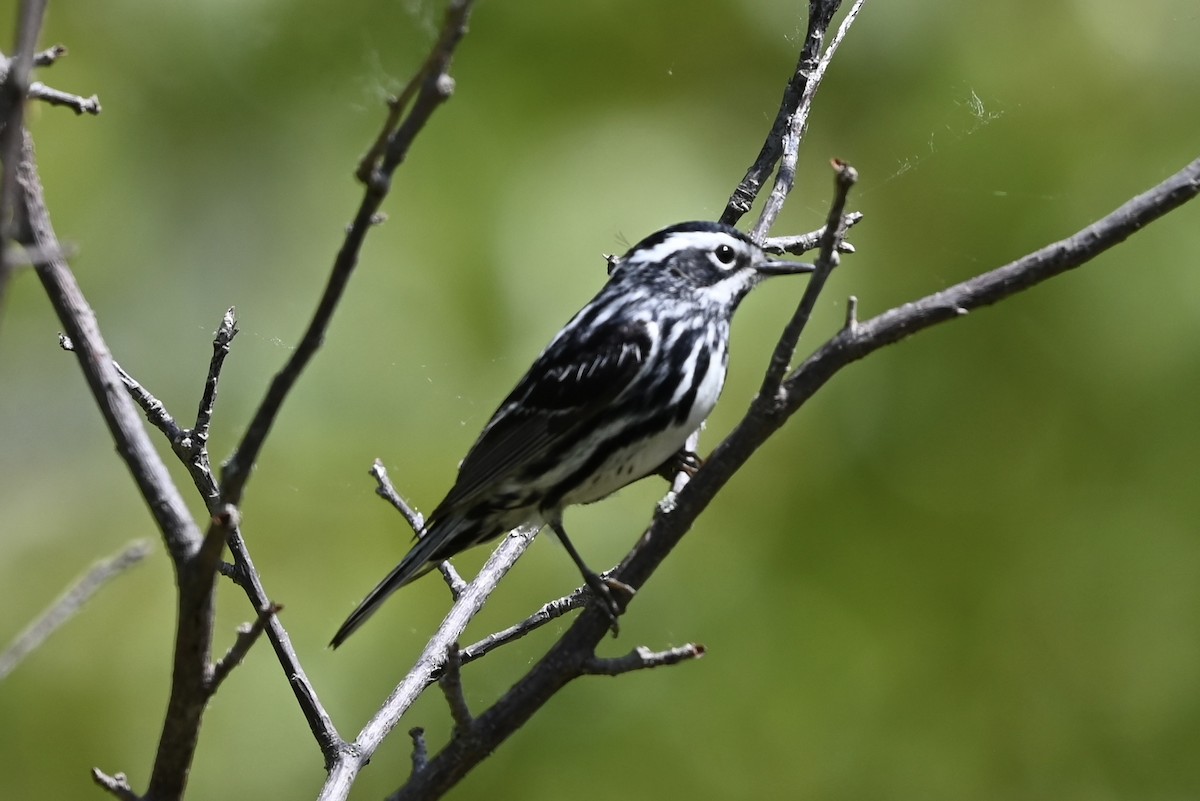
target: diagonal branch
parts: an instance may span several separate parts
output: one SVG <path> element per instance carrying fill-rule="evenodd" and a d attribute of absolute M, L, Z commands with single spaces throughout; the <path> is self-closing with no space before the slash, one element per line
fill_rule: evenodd
<path fill-rule="evenodd" d="M 1134 197 L 1107 215 L 1069 237 L 1046 246 L 1006 265 L 864 321 L 847 325 L 796 369 L 785 381 L 786 402 L 780 413 L 789 417 L 839 370 L 879 349 L 932 326 L 964 316 L 972 310 L 996 303 L 1083 264 L 1125 240 L 1146 226 L 1200 194 L 1200 157 L 1154 187 Z"/>
<path fill-rule="evenodd" d="M 282 609 L 281 605 L 273 604 L 262 608 L 254 621 L 239 627 L 235 641 L 223 657 L 214 664 L 209 679 L 208 690 L 209 696 L 213 695 L 235 667 L 244 660 L 253 645 L 264 632 L 267 620 L 277 615 Z"/>
<path fill-rule="evenodd" d="M 497 648 L 516 641 L 573 610 L 586 606 L 591 597 L 590 592 L 586 587 L 581 587 L 568 595 L 546 603 L 524 620 L 507 628 L 488 635 L 477 642 L 463 649 L 461 653 L 461 660 L 464 665 L 476 661 Z"/>
<path fill-rule="evenodd" d="M 129 374 L 114 363 L 127 389 L 142 408 L 148 419 L 167 439 L 172 449 L 187 469 L 198 492 L 212 515 L 220 515 L 219 491 L 211 468 L 207 445 L 208 432 L 214 411 L 220 374 L 232 341 L 238 332 L 234 308 L 226 311 L 214 335 L 212 356 L 193 429 L 182 429 L 159 400 Z M 304 716 L 327 764 L 344 744 L 300 662 L 287 631 L 276 614 L 260 617 L 269 641 L 286 676 Z M 240 526 L 231 521 L 226 536 L 226 543 L 233 558 L 233 565 L 224 570 L 245 593 L 256 611 L 276 607 L 271 601 L 248 551 Z M 62 343 L 65 349 L 73 349 L 69 340 Z"/>
<path fill-rule="evenodd" d="M 65 261 L 55 255 L 35 268 L 77 357 L 87 383 L 116 444 L 118 454 L 127 466 L 161 532 L 173 562 L 179 564 L 189 559 L 200 547 L 201 535 L 165 465 L 155 450 L 128 395 L 120 389 L 122 381 L 98 326 L 95 315 Z M 17 239 L 52 255 L 62 252 L 50 221 L 37 171 L 32 140 L 25 133 L 18 175 L 17 209 L 20 220 Z"/>
<path fill-rule="evenodd" d="M 787 126 L 782 135 L 782 154 L 774 185 L 760 216 L 750 233 L 752 240 L 763 241 L 774 223 L 794 185 L 800 144 L 806 131 L 814 99 L 827 69 L 866 0 L 855 0 L 832 40 L 821 56 L 804 76 L 802 95 L 799 105 L 787 121 Z M 828 12 L 830 16 L 839 4 L 838 0 Z"/>
<path fill-rule="evenodd" d="M 0 70 L 3 74 L 0 84 L 0 161 L 3 165 L 3 171 L 0 175 L 0 312 L 2 312 L 8 283 L 11 276 L 9 241 L 17 238 L 15 228 L 17 215 L 12 212 L 16 208 L 17 178 L 18 165 L 22 157 L 22 138 L 25 102 L 30 90 L 30 74 L 38 58 L 36 48 L 44 20 L 48 0 L 22 0 L 17 11 L 17 32 L 14 56 L 10 60 L 0 53 Z"/>
<path fill-rule="evenodd" d="M 6 650 L 0 653 L 0 680 L 6 677 L 22 660 L 36 649 L 56 630 L 79 611 L 101 587 L 141 561 L 150 554 L 150 544 L 144 540 L 135 540 L 114 556 L 99 562 L 69 588 L 60 598 L 21 633 Z"/>
<path fill-rule="evenodd" d="M 359 771 L 371 758 L 382 742 L 424 690 L 442 674 L 448 649 L 459 640 L 466 626 L 482 607 L 499 582 L 532 541 L 536 530 L 517 529 L 509 534 L 491 555 L 475 580 L 468 585 L 424 649 L 414 666 L 395 689 L 377 713 L 368 721 L 350 747 L 344 750 L 332 766 L 319 798 L 323 801 L 346 798 Z"/>
<path fill-rule="evenodd" d="M 422 514 L 410 506 L 399 493 L 392 482 L 385 466 L 380 459 L 375 459 L 369 472 L 377 481 L 376 493 L 398 511 L 412 530 L 416 538 L 424 534 L 424 518 Z M 456 601 L 468 585 L 448 559 L 438 563 L 437 568 L 450 590 L 452 598 Z"/>
<path fill-rule="evenodd" d="M 208 458 L 207 445 L 216 398 L 220 375 L 226 358 L 229 354 L 232 342 L 239 332 L 235 307 L 230 307 L 225 313 L 214 335 L 213 344 L 213 351 L 197 411 L 188 442 L 173 443 L 173 447 L 185 463 L 198 462 L 205 472 L 211 474 Z"/>
<path fill-rule="evenodd" d="M 849 190 L 857 182 L 857 172 L 849 165 L 834 159 L 835 193 L 819 242 L 819 255 L 797 308 L 781 334 L 774 350 L 759 391 L 754 400 L 752 411 L 759 411 L 778 402 L 778 391 L 794 355 L 800 336 L 810 319 L 818 298 L 828 278 L 838 263 L 838 246 L 845 234 L 844 211 Z"/>
<path fill-rule="evenodd" d="M 403 516 L 415 535 L 420 536 L 424 526 L 424 519 L 421 513 L 412 508 L 403 498 L 396 489 L 389 476 L 386 467 L 380 459 L 376 459 L 369 472 L 371 476 L 375 478 L 377 483 L 376 494 L 388 502 Z"/>
<path fill-rule="evenodd" d="M 728 481 L 750 457 L 820 386 L 842 367 L 908 335 L 964 314 L 966 310 L 1010 297 L 1052 276 L 1080 265 L 1200 193 L 1200 162 L 1199 158 L 1183 170 L 1072 237 L 1038 251 L 1021 260 L 839 332 L 783 382 L 787 402 L 773 408 L 768 416 L 748 414 L 680 491 L 667 512 L 660 508 L 648 530 L 616 571 L 619 580 L 640 589 Z M 598 608 L 587 607 L 557 643 L 496 703 L 473 720 L 469 735 L 455 737 L 390 798 L 407 800 L 439 798 L 534 715 L 562 687 L 595 666 L 594 649 L 607 632 L 607 622 Z"/>
<path fill-rule="evenodd" d="M 433 114 L 452 94 L 454 83 L 448 72 L 456 47 L 466 33 L 472 0 L 453 0 L 447 10 L 442 32 L 423 71 L 419 90 L 406 118 L 387 137 L 387 144 L 365 182 L 366 191 L 336 258 L 325 289 L 307 329 L 285 366 L 276 374 L 237 449 L 224 466 L 221 483 L 221 500 L 234 505 L 240 503 L 246 482 L 265 440 L 290 390 L 322 343 L 338 305 L 356 265 L 367 232 L 377 222 L 380 208 L 389 191 L 391 178 L 415 139 Z"/>
<path fill-rule="evenodd" d="M 720 219 L 723 223 L 734 225 L 750 210 L 767 179 L 782 155 L 785 134 L 791 126 L 790 121 L 797 112 L 814 68 L 827 30 L 840 5 L 840 0 L 809 0 L 807 33 L 795 69 L 787 84 L 774 121 L 757 157 L 733 192 Z"/>

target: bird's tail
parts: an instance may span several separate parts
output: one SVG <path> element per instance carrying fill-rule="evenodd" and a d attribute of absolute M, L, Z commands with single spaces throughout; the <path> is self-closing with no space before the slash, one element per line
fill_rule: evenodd
<path fill-rule="evenodd" d="M 426 573 L 458 549 L 452 549 L 450 553 L 444 553 L 446 544 L 454 539 L 462 521 L 454 518 L 435 522 L 426 528 L 426 532 L 402 560 L 364 599 L 349 616 L 335 634 L 330 643 L 330 648 L 337 648 L 372 615 L 390 595 Z"/>

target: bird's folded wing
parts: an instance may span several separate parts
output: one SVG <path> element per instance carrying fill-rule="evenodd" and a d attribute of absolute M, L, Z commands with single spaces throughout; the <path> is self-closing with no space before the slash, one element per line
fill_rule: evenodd
<path fill-rule="evenodd" d="M 637 322 L 594 328 L 582 334 L 570 330 L 563 333 L 577 337 L 577 342 L 556 341 L 538 360 L 500 407 L 462 463 L 455 485 L 430 519 L 470 504 L 486 489 L 552 454 L 556 443 L 568 443 L 580 428 L 594 425 L 597 417 L 632 383 L 644 366 L 653 346 L 653 337 L 646 322 Z"/>

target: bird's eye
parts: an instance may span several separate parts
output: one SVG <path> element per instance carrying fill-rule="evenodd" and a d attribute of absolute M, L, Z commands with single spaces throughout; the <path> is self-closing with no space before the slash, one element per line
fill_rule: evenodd
<path fill-rule="evenodd" d="M 736 254 L 734 248 L 729 245 L 720 245 L 714 249 L 713 254 L 716 259 L 721 265 L 730 266 L 736 261 Z"/>

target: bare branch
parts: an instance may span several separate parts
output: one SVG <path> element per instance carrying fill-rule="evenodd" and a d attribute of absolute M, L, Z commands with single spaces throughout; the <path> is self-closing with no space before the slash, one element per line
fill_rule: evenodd
<path fill-rule="evenodd" d="M 34 55 L 33 63 L 35 67 L 45 67 L 52 66 L 59 59 L 67 55 L 68 51 L 64 45 L 60 44 L 56 44 Z"/>
<path fill-rule="evenodd" d="M 210 696 L 209 688 L 211 671 L 210 661 L 215 613 L 215 590 L 217 571 L 228 528 L 237 524 L 237 512 L 231 507 L 216 515 L 217 524 L 210 527 L 197 552 L 187 560 L 176 565 L 178 604 L 170 693 L 154 762 L 146 794 L 150 799 L 183 797 L 198 741 L 202 719 Z"/>
<path fill-rule="evenodd" d="M 385 466 L 381 459 L 376 459 L 368 473 L 376 479 L 377 485 L 376 494 L 391 504 L 403 516 L 415 535 L 420 536 L 424 526 L 424 519 L 422 515 L 408 504 L 400 495 L 392 482 Z"/>
<path fill-rule="evenodd" d="M 786 403 L 773 407 L 767 416 L 748 414 L 676 496 L 669 510 L 660 509 L 647 532 L 617 569 L 618 578 L 635 589 L 640 589 L 722 488 L 756 450 L 837 370 L 874 350 L 933 324 L 960 316 L 960 311 L 1002 299 L 1060 272 L 1080 264 L 1200 193 L 1200 158 L 1184 170 L 1073 237 L 991 273 L 859 324 L 853 336 L 844 328 L 785 381 Z M 586 607 L 559 641 L 498 702 L 475 718 L 468 736 L 455 737 L 391 797 L 398 800 L 439 798 L 534 715 L 558 690 L 593 666 L 594 649 L 607 632 L 607 622 L 598 608 Z"/>
<path fill-rule="evenodd" d="M 393 691 L 380 710 L 368 721 L 352 744 L 337 754 L 319 798 L 323 801 L 346 798 L 359 771 L 371 758 L 383 740 L 397 724 L 423 690 L 431 684 L 443 669 L 447 651 L 451 644 L 459 640 L 467 624 L 478 612 L 498 583 L 533 540 L 533 532 L 518 529 L 507 536 L 489 558 L 474 581 L 470 583 L 425 647 L 415 665 Z"/>
<path fill-rule="evenodd" d="M 414 727 L 408 732 L 413 744 L 413 748 L 411 758 L 413 771 L 416 772 L 422 770 L 428 762 L 428 754 L 427 745 L 424 736 L 424 729 L 421 727 Z"/>
<path fill-rule="evenodd" d="M 389 113 L 376 139 L 360 161 L 355 173 L 356 178 L 365 185 L 369 182 L 386 150 L 389 140 L 399 123 L 404 111 L 409 107 L 419 87 L 435 64 L 438 49 L 436 45 L 423 64 L 410 79 L 401 92 L 388 100 Z M 382 222 L 385 217 L 380 213 L 375 221 Z M 444 27 L 442 37 L 448 35 Z"/>
<path fill-rule="evenodd" d="M 381 204 L 388 194 L 392 175 L 407 153 L 410 146 L 432 115 L 452 94 L 454 83 L 448 72 L 457 45 L 465 34 L 473 0 L 453 0 L 447 10 L 441 34 L 423 71 L 418 93 L 403 121 L 387 134 L 387 146 L 370 173 L 363 199 L 335 260 L 327 285 L 309 326 L 287 363 L 274 378 L 245 435 L 223 470 L 221 485 L 222 501 L 236 505 L 240 503 L 246 481 L 278 413 L 291 388 L 320 346 L 356 264 L 365 236 L 376 220 Z"/>
<path fill-rule="evenodd" d="M 345 744 L 329 714 L 320 701 L 315 688 L 301 664 L 287 631 L 277 615 L 271 615 L 265 623 L 267 636 L 325 761 L 327 767 L 332 764 Z M 227 538 L 227 546 L 233 556 L 240 578 L 238 582 L 255 608 L 261 609 L 271 604 L 258 572 L 251 558 L 239 527 L 232 530 Z"/>
<path fill-rule="evenodd" d="M 67 264 L 59 258 L 52 258 L 35 268 L 77 357 L 87 383 L 115 442 L 117 451 L 127 466 L 162 534 L 173 561 L 177 564 L 187 561 L 200 548 L 201 535 L 168 471 L 152 445 L 133 404 L 125 393 L 111 391 L 122 383 L 92 311 Z M 18 174 L 19 191 L 16 196 L 21 218 L 17 239 L 48 254 L 61 253 L 44 201 L 31 139 L 25 134 Z"/>
<path fill-rule="evenodd" d="M 229 308 L 214 335 L 212 357 L 194 428 L 189 431 L 178 427 L 163 405 L 126 372 L 117 367 L 127 388 L 137 397 L 143 393 L 145 397 L 140 402 L 147 414 L 167 438 L 176 454 L 187 468 L 199 493 L 212 515 L 220 514 L 219 495 L 215 478 L 212 473 L 206 445 L 208 428 L 211 422 L 220 372 L 237 330 L 234 308 Z M 266 634 L 327 765 L 344 744 L 301 664 L 286 630 L 277 616 L 271 615 L 265 622 Z M 218 561 L 217 571 L 231 578 L 241 587 L 257 611 L 273 606 L 248 551 L 239 526 L 233 524 L 227 536 L 227 545 L 234 560 L 233 566 Z M 64 336 L 59 336 L 63 348 L 71 351 L 73 344 Z"/>
<path fill-rule="evenodd" d="M 799 105 L 789 117 L 781 141 L 782 153 L 774 185 L 761 214 L 750 233 L 752 239 L 759 242 L 765 239 L 794 185 L 800 144 L 805 133 L 814 98 L 828 67 L 866 0 L 856 0 L 847 13 L 828 47 L 804 77 L 803 88 Z M 822 11 L 828 10 L 829 19 L 840 4 L 840 0 L 812 0 L 810 8 L 819 5 L 823 7 Z M 810 37 L 812 34 L 812 24 L 810 19 Z M 810 43 L 806 41 L 805 52 Z"/>
<path fill-rule="evenodd" d="M 461 669 L 462 665 L 461 656 L 457 641 L 447 648 L 444 669 L 438 682 L 449 707 L 451 716 L 454 723 L 454 731 L 456 735 L 466 732 L 469 728 L 473 720 L 466 700 L 462 683 Z"/>
<path fill-rule="evenodd" d="M 206 446 L 214 407 L 219 374 L 233 338 L 237 333 L 234 309 L 230 307 L 214 335 L 213 352 L 194 427 L 189 429 L 182 428 L 168 411 L 163 403 L 114 360 L 113 366 L 132 398 L 142 410 L 148 422 L 164 434 L 172 449 L 188 470 L 210 513 L 216 512 L 218 499 L 215 480 L 212 475 Z M 59 344 L 63 350 L 74 351 L 74 343 L 66 335 L 59 333 Z"/>
<path fill-rule="evenodd" d="M 252 646 L 263 633 L 267 621 L 284 608 L 276 603 L 260 610 L 258 617 L 251 623 L 239 627 L 235 641 L 223 657 L 214 664 L 208 685 L 208 694 L 213 695 L 234 668 L 242 662 Z"/>
<path fill-rule="evenodd" d="M 93 313 L 66 263 L 53 257 L 35 267 L 112 436 L 118 453 L 127 465 L 163 537 L 175 571 L 178 590 L 178 613 L 170 697 L 147 794 L 155 798 L 174 798 L 182 796 L 198 738 L 200 721 L 207 701 L 206 683 L 210 668 L 214 584 L 224 538 L 213 534 L 202 538 L 160 457 L 155 451 L 127 393 L 118 391 L 123 382 L 101 335 Z M 48 254 L 61 253 L 44 200 L 31 137 L 10 118 L 5 133 L 20 137 L 20 159 L 14 162 L 10 153 L 6 166 L 17 169 L 12 195 L 16 241 Z M 98 770 L 95 778 L 118 793 L 128 788 L 115 780 L 107 782 Z"/>
<path fill-rule="evenodd" d="M 144 540 L 135 540 L 114 556 L 97 563 L 21 633 L 6 650 L 0 653 L 0 680 L 7 676 L 23 659 L 39 647 L 55 630 L 81 610 L 90 598 L 104 585 L 138 563 L 151 552 L 150 543 Z"/>
<path fill-rule="evenodd" d="M 16 50 L 11 60 L 0 54 L 0 70 L 4 73 L 0 82 L 0 159 L 3 169 L 0 173 L 0 316 L 3 312 L 7 288 L 12 272 L 8 259 L 10 241 L 26 239 L 16 234 L 23 211 L 17 201 L 19 164 L 23 161 L 24 115 L 25 101 L 29 91 L 30 75 L 37 56 L 35 49 L 44 22 L 47 0 L 24 0 L 17 8 L 17 27 Z"/>
<path fill-rule="evenodd" d="M 808 6 L 808 22 L 806 35 L 795 70 L 786 87 L 775 118 L 758 156 L 732 194 L 720 219 L 724 223 L 734 225 L 750 210 L 770 174 L 785 153 L 785 140 L 792 136 L 792 149 L 797 152 L 816 90 L 824 71 L 818 59 L 826 32 L 841 4 L 841 0 L 810 0 Z M 770 224 L 756 228 L 755 241 L 762 241 Z M 861 4 L 861 0 L 851 11 L 848 19 L 853 20 Z M 826 50 L 826 59 L 832 58 L 832 52 Z M 794 180 L 794 158 L 791 167 L 791 175 Z M 843 30 L 848 29 L 848 24 L 843 22 Z"/>
<path fill-rule="evenodd" d="M 625 656 L 616 658 L 593 658 L 584 662 L 581 668 L 583 675 L 594 675 L 616 676 L 633 671 L 673 665 L 703 657 L 706 652 L 704 646 L 698 644 L 690 643 L 685 645 L 657 652 L 643 646 L 638 647 Z"/>
<path fill-rule="evenodd" d="M 829 276 L 838 263 L 837 245 L 845 233 L 844 210 L 849 190 L 857 180 L 857 172 L 847 164 L 836 160 L 833 163 L 835 179 L 835 192 L 820 241 L 820 252 L 797 309 L 785 327 L 774 350 L 761 386 L 752 406 L 752 413 L 762 412 L 779 402 L 778 391 L 794 355 L 800 335 L 810 319 L 818 298 Z"/>
<path fill-rule="evenodd" d="M 585 607 L 591 596 L 587 589 L 581 587 L 569 595 L 549 602 L 524 620 L 512 626 L 489 635 L 461 651 L 461 660 L 464 665 L 481 658 L 495 649 L 519 639 L 573 610 Z"/>
<path fill-rule="evenodd" d="M 94 94 L 87 98 L 53 88 L 41 82 L 34 82 L 29 85 L 28 92 L 28 98 L 40 100 L 50 105 L 70 108 L 78 115 L 86 114 L 94 116 L 100 114 L 102 109 L 98 96 Z"/>
<path fill-rule="evenodd" d="M 1048 245 L 1006 265 L 842 330 L 807 359 L 785 382 L 786 402 L 781 412 L 789 417 L 821 386 L 839 370 L 881 348 L 934 325 L 961 317 L 970 311 L 1002 300 L 1094 259 L 1099 254 L 1120 243 L 1154 221 L 1200 194 L 1200 157 L 1181 170 L 1070 237 Z"/>
<path fill-rule="evenodd" d="M 774 254 L 783 254 L 802 255 L 818 247 L 827 228 L 823 225 L 821 228 L 805 234 L 788 236 L 768 237 L 762 245 L 764 251 Z M 843 215 L 842 224 L 846 231 L 861 222 L 864 216 L 861 212 L 854 212 Z M 854 246 L 843 240 L 838 243 L 837 253 L 856 253 Z"/>
<path fill-rule="evenodd" d="M 93 781 L 111 795 L 121 801 L 142 801 L 141 797 L 133 791 L 125 774 L 120 772 L 110 776 L 97 768 L 92 768 Z"/>
<path fill-rule="evenodd" d="M 212 355 L 192 431 L 193 442 L 188 452 L 190 455 L 203 453 L 207 470 L 207 444 L 216 398 L 220 375 L 224 362 L 230 351 L 232 341 L 239 332 L 237 324 L 235 307 L 230 307 L 225 313 L 214 335 Z"/>
<path fill-rule="evenodd" d="M 417 538 L 424 534 L 424 517 L 405 501 L 396 489 L 381 459 L 376 459 L 369 472 L 377 481 L 376 494 L 391 504 L 405 519 Z M 457 601 L 468 584 L 447 559 L 437 565 L 437 568 L 449 588 L 453 600 Z"/>
<path fill-rule="evenodd" d="M 165 405 L 138 382 L 113 359 L 112 366 L 132 398 L 142 410 L 148 422 L 161 431 L 173 442 L 181 435 L 181 430 L 176 422 L 166 409 Z M 60 348 L 68 353 L 75 350 L 73 340 L 61 332 L 58 337 Z"/>

